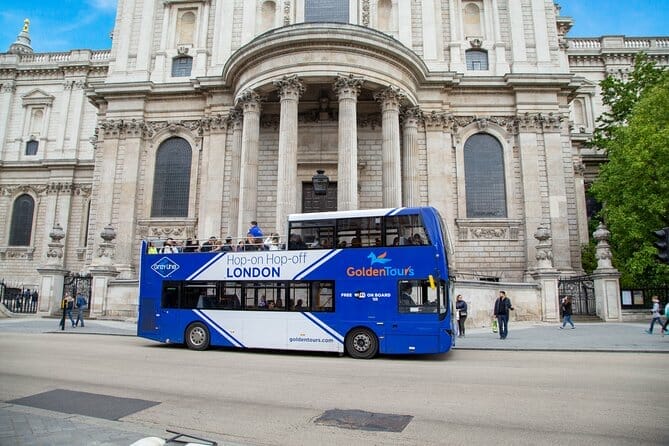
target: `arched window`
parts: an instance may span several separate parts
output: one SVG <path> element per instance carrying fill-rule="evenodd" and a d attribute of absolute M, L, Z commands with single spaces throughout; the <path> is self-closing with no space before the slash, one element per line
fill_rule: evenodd
<path fill-rule="evenodd" d="M 465 5 L 463 12 L 463 17 L 464 31 L 465 37 L 483 37 L 482 29 L 481 24 L 481 17 L 480 8 L 477 4 L 473 3 L 469 3 Z"/>
<path fill-rule="evenodd" d="M 9 246 L 30 246 L 31 242 L 32 227 L 33 223 L 34 208 L 35 204 L 33 198 L 27 194 L 23 194 L 14 201 L 12 213 L 9 242 Z"/>
<path fill-rule="evenodd" d="M 39 145 L 38 141 L 32 139 L 28 141 L 27 142 L 25 148 L 25 155 L 36 155 L 38 151 L 38 147 Z"/>
<path fill-rule="evenodd" d="M 174 137 L 163 142 L 159 147 L 156 154 L 151 217 L 187 217 L 188 213 L 192 151 L 188 142 L 182 138 Z"/>
<path fill-rule="evenodd" d="M 475 49 L 470 49 L 465 52 L 467 70 L 477 71 L 482 70 L 488 70 L 488 56 L 487 51 L 483 50 Z"/>
<path fill-rule="evenodd" d="M 392 5 L 391 0 L 379 0 L 377 7 L 378 21 L 378 29 L 381 31 L 391 31 L 392 15 Z"/>
<path fill-rule="evenodd" d="M 467 218 L 507 218 L 507 212 L 503 153 L 503 149 L 498 140 L 489 134 L 481 133 L 472 136 L 467 140 L 464 146 L 465 181 L 467 213 Z"/>
<path fill-rule="evenodd" d="M 186 56 L 181 56 L 173 58 L 172 71 L 172 77 L 188 77 L 191 75 L 192 67 L 192 57 Z"/>
<path fill-rule="evenodd" d="M 266 1 L 262 4 L 261 11 L 261 16 L 262 20 L 261 25 L 261 32 L 268 31 L 274 27 L 276 12 L 276 5 L 274 1 Z"/>
<path fill-rule="evenodd" d="M 305 22 L 326 22 L 349 23 L 349 0 L 305 0 Z"/>
<path fill-rule="evenodd" d="M 191 11 L 186 11 L 181 15 L 178 26 L 178 30 L 177 37 L 178 35 L 177 44 L 179 45 L 194 44 L 195 19 L 196 20 L 195 14 Z"/>

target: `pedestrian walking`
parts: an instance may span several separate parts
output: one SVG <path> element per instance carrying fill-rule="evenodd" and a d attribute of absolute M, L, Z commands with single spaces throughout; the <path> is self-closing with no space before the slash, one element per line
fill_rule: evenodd
<path fill-rule="evenodd" d="M 74 298 L 67 292 L 61 303 L 61 307 L 63 312 L 60 324 L 60 329 L 64 330 L 65 321 L 66 317 L 69 317 L 73 328 L 75 326 L 75 322 L 72 316 L 72 311 L 74 304 Z"/>
<path fill-rule="evenodd" d="M 499 296 L 496 300 L 494 306 L 494 314 L 498 322 L 498 324 L 500 339 L 505 339 L 508 335 L 508 325 L 509 311 L 513 311 L 514 309 L 510 300 L 506 295 L 505 291 L 499 291 Z"/>
<path fill-rule="evenodd" d="M 571 319 L 572 313 L 572 301 L 570 296 L 566 296 L 563 300 L 561 304 L 561 309 L 563 316 L 563 321 L 562 326 L 559 328 L 563 330 L 568 322 L 573 330 L 575 327 Z"/>
<path fill-rule="evenodd" d="M 652 316 L 651 323 L 649 329 L 645 331 L 648 334 L 652 334 L 653 329 L 656 322 L 662 327 L 662 323 L 660 317 L 660 307 L 659 300 L 658 296 L 653 296 L 652 299 L 653 304 L 651 312 L 652 312 Z"/>
<path fill-rule="evenodd" d="M 81 322 L 81 327 L 84 327 L 84 310 L 88 307 L 88 303 L 85 297 L 80 293 L 76 297 L 75 307 L 78 309 L 76 321 L 74 325 L 76 328 Z"/>
<path fill-rule="evenodd" d="M 468 310 L 467 304 L 460 293 L 456 298 L 456 306 L 458 326 L 459 332 L 458 337 L 465 337 L 465 322 L 467 318 L 467 308 Z"/>
<path fill-rule="evenodd" d="M 669 334 L 667 331 L 667 326 L 669 322 L 669 301 L 668 301 L 664 309 L 665 322 L 662 326 L 662 335 L 664 338 L 665 334 Z"/>

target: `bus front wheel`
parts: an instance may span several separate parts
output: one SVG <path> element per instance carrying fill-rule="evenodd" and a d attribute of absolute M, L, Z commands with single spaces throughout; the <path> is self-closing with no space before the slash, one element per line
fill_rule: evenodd
<path fill-rule="evenodd" d="M 351 357 L 358 359 L 371 359 L 378 353 L 378 340 L 374 333 L 368 329 L 364 328 L 356 328 L 349 333 L 346 339 L 346 350 Z"/>
<path fill-rule="evenodd" d="M 200 322 L 196 322 L 188 326 L 186 333 L 186 344 L 190 349 L 197 350 L 204 350 L 208 348 L 210 343 L 210 335 L 208 330 L 206 326 Z"/>

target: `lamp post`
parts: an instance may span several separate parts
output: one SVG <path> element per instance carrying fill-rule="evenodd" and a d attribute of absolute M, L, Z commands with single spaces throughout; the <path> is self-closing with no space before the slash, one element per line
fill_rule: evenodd
<path fill-rule="evenodd" d="M 316 195 L 326 195 L 328 187 L 329 181 L 329 177 L 323 173 L 326 171 L 318 169 L 316 174 L 312 178 L 312 183 L 315 196 Z"/>

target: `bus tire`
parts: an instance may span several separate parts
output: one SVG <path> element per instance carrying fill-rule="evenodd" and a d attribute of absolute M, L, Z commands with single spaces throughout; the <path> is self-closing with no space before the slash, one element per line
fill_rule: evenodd
<path fill-rule="evenodd" d="M 189 349 L 196 350 L 205 350 L 209 347 L 210 341 L 210 334 L 208 328 L 204 324 L 199 322 L 195 322 L 188 326 L 186 330 L 185 338 L 186 344 Z"/>
<path fill-rule="evenodd" d="M 370 330 L 366 328 L 356 328 L 349 332 L 346 338 L 346 350 L 351 357 L 358 359 L 371 359 L 378 353 L 378 340 L 375 334 Z"/>

